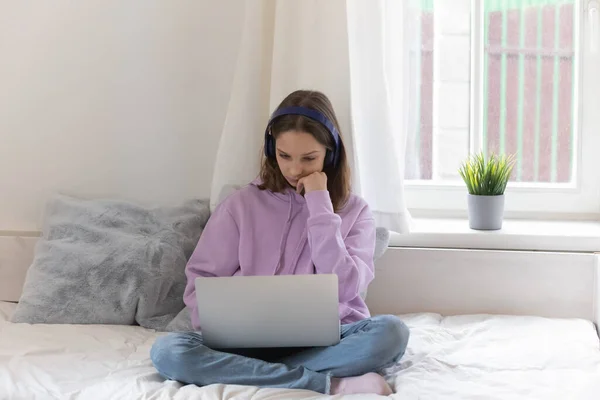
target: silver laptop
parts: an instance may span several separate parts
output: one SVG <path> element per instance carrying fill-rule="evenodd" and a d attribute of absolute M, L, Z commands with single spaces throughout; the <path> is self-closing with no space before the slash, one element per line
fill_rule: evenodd
<path fill-rule="evenodd" d="M 337 344 L 340 339 L 340 324 L 338 310 L 338 280 L 335 274 L 311 275 L 247 276 L 196 278 L 195 283 L 199 317 L 204 343 L 208 347 L 217 349 L 236 348 L 295 347 L 326 346 Z"/>

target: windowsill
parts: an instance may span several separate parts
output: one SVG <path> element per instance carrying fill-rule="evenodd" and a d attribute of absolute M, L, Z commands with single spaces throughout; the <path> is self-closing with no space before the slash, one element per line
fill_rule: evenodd
<path fill-rule="evenodd" d="M 595 252 L 600 251 L 600 221 L 551 221 L 504 219 L 502 230 L 494 231 L 477 231 L 469 228 L 467 219 L 445 219 L 413 218 L 411 232 L 407 234 L 392 233 L 390 240 L 390 247 L 416 247 L 439 248 L 478 249 L 554 251 L 581 252 Z"/>

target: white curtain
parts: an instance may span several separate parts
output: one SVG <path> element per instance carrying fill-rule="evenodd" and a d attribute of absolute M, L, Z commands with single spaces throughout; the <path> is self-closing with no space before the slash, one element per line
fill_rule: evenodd
<path fill-rule="evenodd" d="M 410 217 L 405 205 L 403 185 L 406 137 L 409 127 L 408 110 L 410 93 L 409 86 L 410 76 L 407 46 L 408 21 L 407 2 L 392 0 L 246 0 L 245 19 L 232 90 L 215 166 L 210 205 L 215 206 L 220 193 L 226 185 L 243 185 L 257 176 L 265 125 L 271 112 L 286 95 L 297 89 L 310 89 L 323 91 L 333 103 L 352 165 L 354 190 L 368 202 L 376 218 L 377 225 L 402 233 L 408 232 Z"/>

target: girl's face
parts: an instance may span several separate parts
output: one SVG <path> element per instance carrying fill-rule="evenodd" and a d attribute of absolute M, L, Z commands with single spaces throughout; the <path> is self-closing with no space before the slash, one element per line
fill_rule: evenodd
<path fill-rule="evenodd" d="M 276 140 L 276 157 L 278 165 L 283 175 L 289 184 L 294 188 L 297 186 L 298 180 L 315 172 L 322 172 L 326 153 L 326 147 L 320 143 L 309 133 L 297 131 L 287 131 L 280 134 Z"/>

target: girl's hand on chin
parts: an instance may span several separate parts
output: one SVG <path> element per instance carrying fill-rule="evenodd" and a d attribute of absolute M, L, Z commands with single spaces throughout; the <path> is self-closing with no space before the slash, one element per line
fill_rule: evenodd
<path fill-rule="evenodd" d="M 323 172 L 315 172 L 302 178 L 298 181 L 296 189 L 297 193 L 301 193 L 303 189 L 305 194 L 314 191 L 327 190 L 327 175 Z"/>

